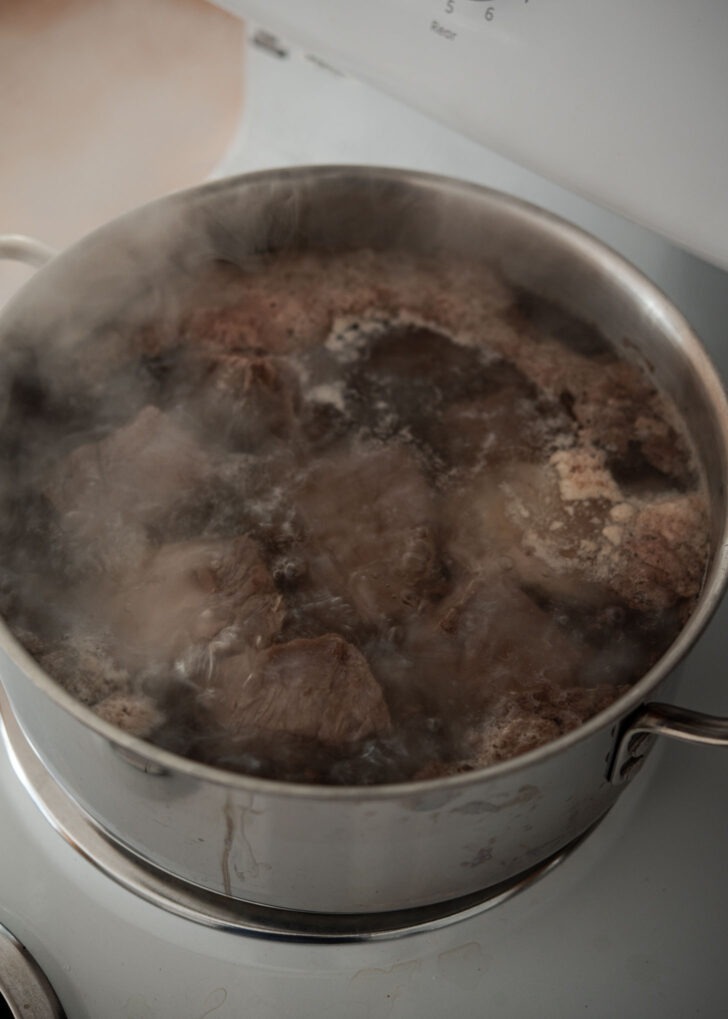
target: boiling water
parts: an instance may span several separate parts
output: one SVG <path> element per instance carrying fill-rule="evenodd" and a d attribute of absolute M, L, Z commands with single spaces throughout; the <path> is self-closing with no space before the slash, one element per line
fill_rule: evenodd
<path fill-rule="evenodd" d="M 697 597 L 708 552 L 704 497 L 689 445 L 671 407 L 639 367 L 617 356 L 595 326 L 507 285 L 486 268 L 356 252 L 345 256 L 282 256 L 251 267 L 212 266 L 179 292 L 171 283 L 156 313 L 134 330 L 102 325 L 50 368 L 29 355 L 11 382 L 3 450 L 7 494 L 3 526 L 3 610 L 18 637 L 51 675 L 102 717 L 159 745 L 226 768 L 293 781 L 372 783 L 449 774 L 502 760 L 556 738 L 607 706 L 648 669 L 675 638 Z"/>

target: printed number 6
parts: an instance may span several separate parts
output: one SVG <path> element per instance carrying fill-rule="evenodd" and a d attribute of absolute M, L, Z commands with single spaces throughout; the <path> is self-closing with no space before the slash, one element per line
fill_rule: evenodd
<path fill-rule="evenodd" d="M 484 16 L 486 21 L 492 21 L 495 16 L 495 8 L 492 6 L 490 6 L 485 9 Z"/>

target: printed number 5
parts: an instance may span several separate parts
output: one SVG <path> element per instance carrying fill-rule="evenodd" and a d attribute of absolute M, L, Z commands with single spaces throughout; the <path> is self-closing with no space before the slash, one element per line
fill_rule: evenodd
<path fill-rule="evenodd" d="M 446 0 L 445 9 L 446 13 L 452 13 L 454 10 L 454 0 Z"/>

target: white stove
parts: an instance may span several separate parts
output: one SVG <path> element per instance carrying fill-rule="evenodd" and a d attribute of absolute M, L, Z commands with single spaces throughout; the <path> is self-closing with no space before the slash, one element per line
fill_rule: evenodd
<path fill-rule="evenodd" d="M 659 746 L 642 773 L 598 828 L 553 870 L 506 901 L 447 926 L 405 937 L 346 943 L 260 937 L 189 919 L 126 888 L 88 860 L 84 846 L 61 836 L 39 808 L 21 778 L 7 741 L 0 746 L 0 922 L 22 943 L 50 982 L 68 1019 L 201 1019 L 206 1016 L 293 1019 L 347 1016 L 353 1019 L 439 1019 L 446 1014 L 504 1019 L 634 1016 L 724 1016 L 728 937 L 728 756 L 720 749 Z M 248 82 L 244 114 L 237 134 L 214 176 L 295 163 L 341 162 L 394 165 L 444 173 L 500 188 L 541 204 L 595 233 L 633 261 L 666 290 L 701 335 L 724 379 L 728 377 L 728 275 L 649 233 L 533 175 L 362 84 L 265 35 L 252 42 L 246 55 Z M 728 605 L 724 604 L 685 665 L 680 701 L 691 708 L 728 715 L 728 685 L 723 681 L 728 639 Z M 11 970 L 4 971 L 0 953 L 0 982 L 9 1003 L 0 1015 L 45 1016 L 16 1005 Z"/>

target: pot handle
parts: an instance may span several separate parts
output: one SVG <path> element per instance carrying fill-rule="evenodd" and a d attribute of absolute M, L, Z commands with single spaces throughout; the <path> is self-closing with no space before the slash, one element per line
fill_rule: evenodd
<path fill-rule="evenodd" d="M 40 268 L 55 256 L 56 251 L 41 242 L 29 237 L 18 234 L 0 234 L 0 259 L 4 259 L 23 262 L 36 268 Z"/>
<path fill-rule="evenodd" d="M 728 747 L 728 718 L 698 712 L 672 705 L 660 703 L 648 703 L 634 713 L 623 725 L 610 768 L 609 780 L 616 785 L 629 781 L 640 767 L 658 735 L 669 736 L 685 742 Z"/>

